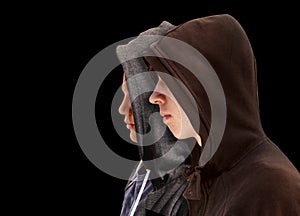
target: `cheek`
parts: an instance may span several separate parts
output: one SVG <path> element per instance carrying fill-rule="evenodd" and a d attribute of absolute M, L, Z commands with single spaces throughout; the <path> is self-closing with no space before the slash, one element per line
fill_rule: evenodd
<path fill-rule="evenodd" d="M 183 128 L 190 128 L 191 126 L 191 124 L 189 120 L 186 115 L 182 115 L 182 119 L 181 123 Z"/>
<path fill-rule="evenodd" d="M 182 129 L 182 122 L 180 113 L 177 108 L 176 112 L 173 112 L 173 117 L 169 123 L 169 129 L 172 131 L 175 136 L 175 137 L 180 138 L 177 136 L 180 136 L 180 133 Z"/>

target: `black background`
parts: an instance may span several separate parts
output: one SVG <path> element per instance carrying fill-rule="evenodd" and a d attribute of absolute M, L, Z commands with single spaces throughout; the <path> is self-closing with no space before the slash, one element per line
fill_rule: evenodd
<path fill-rule="evenodd" d="M 299 170 L 300 166 L 297 147 L 298 130 L 297 121 L 299 116 L 297 107 L 298 89 L 297 79 L 299 56 L 297 36 L 297 20 L 294 11 L 295 6 L 286 1 L 282 3 L 266 2 L 264 6 L 260 3 L 251 1 L 246 2 L 220 1 L 195 1 L 191 3 L 184 1 L 177 3 L 173 2 L 168 6 L 153 2 L 140 2 L 136 4 L 128 2 L 120 3 L 116 2 L 110 5 L 99 4 L 95 5 L 77 3 L 50 5 L 42 5 L 32 13 L 28 12 L 24 25 L 24 29 L 33 33 L 28 41 L 37 43 L 38 47 L 36 51 L 40 60 L 43 81 L 47 81 L 47 108 L 51 107 L 51 111 L 45 111 L 40 115 L 49 128 L 43 138 L 43 154 L 50 157 L 43 157 L 33 161 L 34 171 L 39 176 L 34 178 L 26 192 L 30 195 L 35 187 L 35 207 L 41 207 L 42 211 L 57 213 L 74 213 L 81 212 L 85 215 L 91 215 L 91 211 L 98 215 L 118 215 L 120 212 L 126 181 L 117 179 L 104 173 L 92 164 L 83 153 L 76 139 L 72 122 L 72 99 L 74 90 L 78 77 L 90 59 L 103 49 L 113 43 L 126 38 L 136 36 L 141 32 L 149 28 L 158 26 L 164 19 L 176 25 L 192 19 L 215 14 L 228 13 L 235 17 L 244 28 L 250 40 L 257 60 L 259 93 L 262 124 L 266 133 L 280 148 Z M 117 136 L 108 135 L 112 131 L 110 120 L 110 101 L 115 90 L 122 83 L 122 71 L 118 67 L 106 80 L 100 88 L 96 109 L 97 121 L 99 128 L 104 136 L 112 138 L 108 140 L 108 145 L 117 153 L 133 159 L 137 158 L 137 150 Z"/>

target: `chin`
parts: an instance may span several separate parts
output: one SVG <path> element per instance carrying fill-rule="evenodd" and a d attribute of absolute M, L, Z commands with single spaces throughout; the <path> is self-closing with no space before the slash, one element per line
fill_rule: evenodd
<path fill-rule="evenodd" d="M 136 133 L 131 132 L 130 135 L 130 137 L 131 141 L 132 141 L 136 143 L 137 142 Z"/>
<path fill-rule="evenodd" d="M 178 133 L 173 133 L 174 137 L 178 139 L 185 139 L 193 137 L 191 136 L 186 134 Z"/>
<path fill-rule="evenodd" d="M 175 138 L 180 139 L 181 139 L 183 138 L 179 135 L 181 134 L 175 133 L 172 132 L 172 134 L 173 134 Z"/>
<path fill-rule="evenodd" d="M 174 137 L 178 139 L 181 139 L 181 133 L 177 131 L 173 130 L 170 128 L 169 128 Z"/>

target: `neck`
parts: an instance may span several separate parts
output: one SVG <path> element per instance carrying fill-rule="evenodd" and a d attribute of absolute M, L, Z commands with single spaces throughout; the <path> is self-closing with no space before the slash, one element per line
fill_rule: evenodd
<path fill-rule="evenodd" d="M 196 133 L 195 136 L 195 138 L 197 142 L 199 145 L 200 146 L 202 146 L 202 143 L 200 135 Z"/>

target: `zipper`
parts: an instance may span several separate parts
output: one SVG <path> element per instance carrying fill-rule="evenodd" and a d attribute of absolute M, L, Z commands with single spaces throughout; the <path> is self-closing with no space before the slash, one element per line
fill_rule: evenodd
<path fill-rule="evenodd" d="M 187 199 L 189 210 L 189 216 L 204 216 L 206 212 L 207 205 L 208 199 L 208 189 L 206 185 L 205 184 L 201 184 L 200 187 L 201 192 L 200 194 L 201 198 L 198 200 Z M 191 206 L 193 206 L 193 209 L 191 209 Z M 197 208 L 198 206 L 198 210 Z"/>

